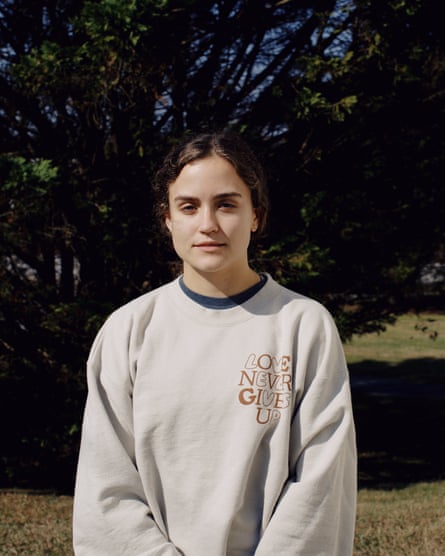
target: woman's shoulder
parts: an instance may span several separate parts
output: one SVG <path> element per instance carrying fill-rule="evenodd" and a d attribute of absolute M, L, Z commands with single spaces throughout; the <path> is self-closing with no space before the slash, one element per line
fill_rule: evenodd
<path fill-rule="evenodd" d="M 267 281 L 268 289 L 266 292 L 270 298 L 275 299 L 283 305 L 290 304 L 315 311 L 325 312 L 327 310 L 321 302 L 299 291 L 291 289 L 288 287 L 280 283 L 274 278 L 267 274 L 268 279 Z"/>
<path fill-rule="evenodd" d="M 157 304 L 162 303 L 166 296 L 169 289 L 176 286 L 176 280 L 144 293 L 136 297 L 112 311 L 106 320 L 107 325 L 123 324 L 129 321 L 133 322 L 147 319 L 152 313 Z"/>
<path fill-rule="evenodd" d="M 268 283 L 269 287 L 267 292 L 270 303 L 278 310 L 291 318 L 293 317 L 304 318 L 307 322 L 333 324 L 333 318 L 330 312 L 322 302 L 297 291 L 291 289 L 281 284 L 274 279 L 268 276 Z"/>

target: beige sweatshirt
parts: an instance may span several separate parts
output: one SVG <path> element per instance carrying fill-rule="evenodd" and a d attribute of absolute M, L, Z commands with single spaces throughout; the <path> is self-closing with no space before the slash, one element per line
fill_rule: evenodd
<path fill-rule="evenodd" d="M 263 288 L 245 303 L 229 309 L 208 309 L 191 300 L 181 289 L 177 280 L 134 300 L 111 315 L 96 338 L 88 362 L 88 397 L 85 412 L 74 502 L 74 544 L 76 556 L 171 556 L 180 554 L 188 556 L 346 556 L 352 554 L 356 497 L 356 448 L 347 369 L 338 333 L 328 312 L 316 302 L 288 290 L 269 277 Z"/>

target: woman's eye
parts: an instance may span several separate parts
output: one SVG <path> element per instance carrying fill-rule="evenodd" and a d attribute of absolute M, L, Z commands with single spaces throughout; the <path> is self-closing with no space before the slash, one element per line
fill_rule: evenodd
<path fill-rule="evenodd" d="M 232 209 L 236 208 L 236 205 L 234 203 L 227 201 L 223 201 L 225 202 L 221 202 L 219 206 L 224 209 Z"/>
<path fill-rule="evenodd" d="M 187 213 L 193 212 L 194 211 L 196 207 L 194 205 L 189 204 L 181 206 L 181 211 Z"/>

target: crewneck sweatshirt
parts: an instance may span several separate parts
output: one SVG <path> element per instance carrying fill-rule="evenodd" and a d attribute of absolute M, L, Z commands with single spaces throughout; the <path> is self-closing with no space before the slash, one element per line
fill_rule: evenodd
<path fill-rule="evenodd" d="M 177 280 L 144 295 L 115 311 L 106 321 L 93 344 L 87 366 L 88 396 L 85 410 L 74 502 L 74 544 L 76 556 L 147 556 L 151 555 L 220 556 L 346 556 L 352 553 L 356 497 L 356 450 L 348 375 L 340 339 L 330 314 L 318 303 L 285 288 L 268 276 L 266 284 L 246 302 L 220 311 L 200 305 L 185 294 Z"/>

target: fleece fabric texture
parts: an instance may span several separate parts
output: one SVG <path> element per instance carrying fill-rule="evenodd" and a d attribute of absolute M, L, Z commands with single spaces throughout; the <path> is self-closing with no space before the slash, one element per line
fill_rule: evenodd
<path fill-rule="evenodd" d="M 330 314 L 319 303 L 284 288 L 269 276 L 263 288 L 242 305 L 222 310 L 206 308 L 188 298 L 176 280 L 134 300 L 111 314 L 96 337 L 87 365 L 88 390 L 74 500 L 74 547 L 76 556 L 279 556 L 346 556 L 352 554 L 356 500 L 356 447 L 348 374 L 341 342 Z"/>

